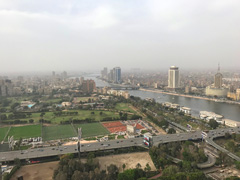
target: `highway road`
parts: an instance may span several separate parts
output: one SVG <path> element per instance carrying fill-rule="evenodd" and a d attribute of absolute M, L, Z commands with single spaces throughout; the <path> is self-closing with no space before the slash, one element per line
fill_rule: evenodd
<path fill-rule="evenodd" d="M 11 161 L 15 159 L 15 158 L 24 159 L 36 158 L 52 156 L 60 155 L 70 153 L 77 153 L 77 145 L 72 145 L 68 146 L 54 146 L 42 148 L 38 148 L 29 150 L 17 151 L 1 152 L 0 155 L 0 162 L 9 161 Z M 101 150 L 108 150 L 112 149 L 128 147 L 137 146 L 141 146 L 145 147 L 145 145 L 143 145 L 143 139 L 142 137 L 140 138 L 129 139 L 119 140 L 115 140 L 103 142 L 90 143 L 81 145 L 81 152 L 85 152 Z"/>
<path fill-rule="evenodd" d="M 69 146 L 62 146 L 56 147 L 58 146 L 52 147 L 38 148 L 25 151 L 18 151 L 0 152 L 0 162 L 8 161 L 12 161 L 16 158 L 23 159 L 37 158 L 44 157 L 60 155 L 70 153 L 77 153 L 77 145 L 73 145 Z M 87 152 L 101 150 L 107 150 L 121 148 L 136 146 L 147 147 L 143 143 L 143 137 L 138 138 L 118 140 L 114 140 L 103 142 L 98 142 L 81 145 L 81 152 Z M 202 140 L 202 134 L 201 136 L 202 131 L 196 131 L 192 132 L 175 134 L 170 134 L 155 136 L 153 136 L 153 146 L 157 146 L 160 144 L 179 141 L 194 140 Z M 212 130 L 207 133 L 207 137 L 205 137 L 205 141 L 212 146 L 217 149 L 228 154 L 232 158 L 240 161 L 240 158 L 237 156 L 216 144 L 213 140 L 215 138 L 224 136 L 226 132 L 240 134 L 240 127 L 235 128 L 229 128 Z"/>
<path fill-rule="evenodd" d="M 212 167 L 216 162 L 216 157 L 210 152 L 206 149 L 204 149 L 205 156 L 206 154 L 208 156 L 208 160 L 206 162 L 197 164 L 197 167 L 201 169 Z"/>
<path fill-rule="evenodd" d="M 221 137 L 225 136 L 226 133 L 232 134 L 233 133 L 240 134 L 240 127 L 236 127 L 234 128 L 230 128 L 220 129 L 212 130 L 208 132 L 208 136 L 205 139 L 206 143 L 208 143 L 208 144 L 222 152 L 226 153 L 229 156 L 235 160 L 240 161 L 240 157 L 239 157 L 225 149 L 217 144 L 213 141 L 214 138 Z"/>

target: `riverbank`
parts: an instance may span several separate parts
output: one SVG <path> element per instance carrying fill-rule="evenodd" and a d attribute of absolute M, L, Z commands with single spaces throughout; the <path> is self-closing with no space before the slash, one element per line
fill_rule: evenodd
<path fill-rule="evenodd" d="M 231 104 L 235 104 L 240 105 L 240 102 L 232 101 L 221 100 L 213 98 L 203 97 L 190 95 L 175 93 L 162 91 L 160 90 L 147 89 L 141 88 L 138 90 L 143 91 L 158 93 L 170 95 L 179 96 L 191 98 L 206 100 L 210 101 L 219 102 L 227 103 Z"/>

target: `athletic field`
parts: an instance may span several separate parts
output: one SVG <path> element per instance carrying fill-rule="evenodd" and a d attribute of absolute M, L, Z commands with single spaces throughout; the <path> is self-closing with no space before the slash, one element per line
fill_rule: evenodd
<path fill-rule="evenodd" d="M 96 136 L 100 135 L 104 135 L 109 134 L 109 131 L 104 127 L 103 127 L 101 123 L 89 123 L 85 124 L 75 124 L 76 129 L 81 127 L 82 129 L 82 136 L 83 138 L 88 137 Z"/>
<path fill-rule="evenodd" d="M 74 128 L 70 125 L 58 125 L 54 126 L 43 126 L 42 133 L 44 142 L 45 141 L 52 140 L 63 139 L 73 137 L 77 137 L 77 134 Z"/>
<path fill-rule="evenodd" d="M 9 132 L 8 136 L 14 136 L 15 141 L 16 140 L 21 138 L 25 139 L 23 138 L 37 137 L 41 137 L 41 125 L 28 125 L 26 126 L 12 127 Z"/>
<path fill-rule="evenodd" d="M 4 128 L 0 128 L 0 142 L 3 141 L 4 138 L 9 128 L 10 127 L 2 127 Z"/>

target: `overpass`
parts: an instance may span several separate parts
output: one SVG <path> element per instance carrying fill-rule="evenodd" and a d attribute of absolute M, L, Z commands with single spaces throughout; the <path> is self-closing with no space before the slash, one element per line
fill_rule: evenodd
<path fill-rule="evenodd" d="M 16 158 L 22 159 L 26 159 L 46 157 L 61 155 L 69 153 L 77 153 L 77 145 L 71 145 L 69 146 L 55 146 L 25 150 L 2 152 L 0 154 L 0 162 L 12 161 Z M 101 151 L 123 148 L 134 147 L 132 146 L 147 147 L 143 143 L 143 136 L 138 138 L 119 140 L 114 140 L 103 142 L 98 142 L 92 143 L 82 144 L 81 148 L 81 152 Z M 161 144 L 172 142 L 178 142 L 182 141 L 193 140 L 193 141 L 202 139 L 201 131 L 196 131 L 192 132 L 175 134 L 169 134 L 163 135 L 153 136 L 153 146 L 158 146 Z M 235 128 L 229 128 L 212 130 L 207 133 L 209 135 L 205 139 L 206 142 L 215 148 L 225 153 L 235 160 L 240 161 L 240 158 L 232 153 L 221 147 L 215 143 L 211 139 L 224 136 L 226 132 L 230 132 L 240 134 L 240 127 Z"/>
<path fill-rule="evenodd" d="M 220 146 L 213 141 L 213 139 L 220 137 L 226 136 L 224 135 L 227 133 L 233 134 L 232 133 L 240 134 L 240 127 L 235 127 L 237 128 L 232 128 L 220 129 L 209 131 L 209 135 L 205 138 L 205 142 L 207 143 L 216 149 L 222 152 L 227 154 L 228 156 L 237 161 L 240 161 L 240 157 L 239 157 L 231 152 Z"/>

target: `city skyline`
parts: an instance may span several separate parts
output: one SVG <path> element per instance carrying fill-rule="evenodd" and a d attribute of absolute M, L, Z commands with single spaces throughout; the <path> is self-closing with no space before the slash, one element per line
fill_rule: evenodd
<path fill-rule="evenodd" d="M 173 64 L 179 67 L 183 67 L 187 69 L 198 68 L 202 69 L 207 68 L 214 69 L 216 64 L 220 62 L 223 67 L 230 69 L 237 69 L 240 65 L 238 49 L 240 40 L 239 33 L 240 2 L 235 0 L 229 1 L 224 0 L 204 1 L 196 1 L 192 2 L 184 0 L 185 1 L 146 1 L 138 1 L 128 2 L 120 1 L 116 2 L 106 1 L 102 2 L 92 1 L 85 3 L 81 1 L 53 1 L 50 3 L 47 1 L 36 1 L 32 2 L 24 1 L 18 2 L 2 1 L 0 4 L 0 18 L 2 23 L 2 27 L 0 33 L 1 42 L 0 46 L 2 50 L 0 58 L 3 63 L 0 68 L 0 72 L 19 72 L 54 71 L 85 71 L 96 70 L 106 66 L 111 67 L 119 66 L 125 69 L 137 68 L 146 69 L 162 69 L 167 68 Z M 90 63 L 95 67 L 88 66 Z"/>

